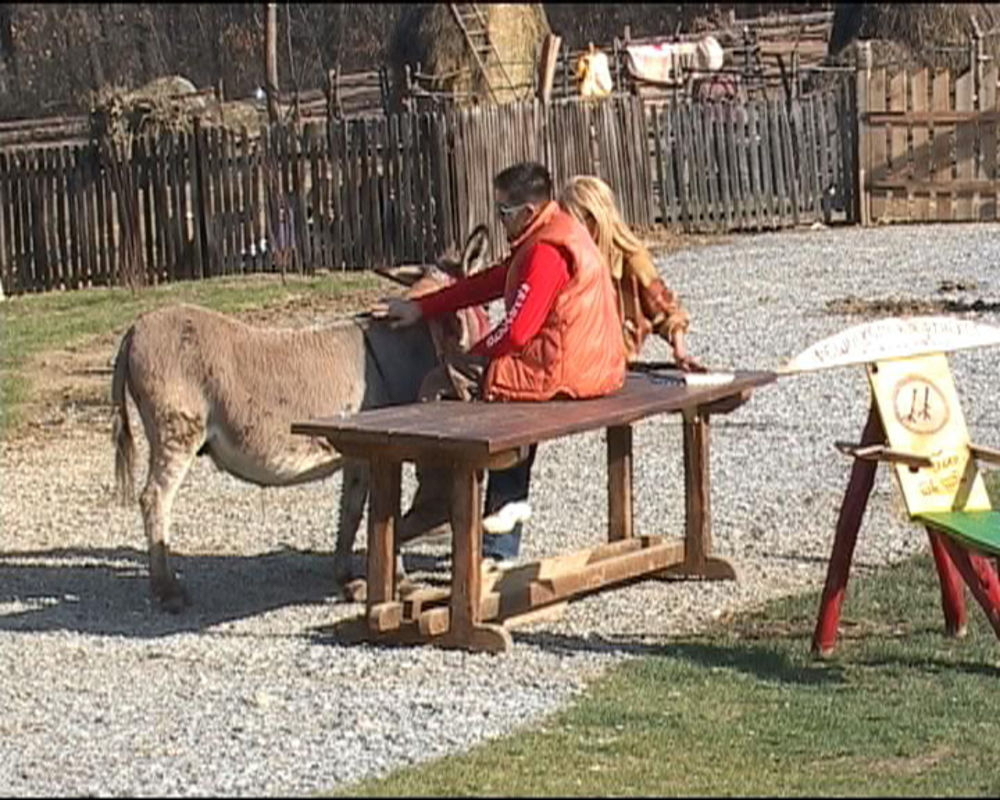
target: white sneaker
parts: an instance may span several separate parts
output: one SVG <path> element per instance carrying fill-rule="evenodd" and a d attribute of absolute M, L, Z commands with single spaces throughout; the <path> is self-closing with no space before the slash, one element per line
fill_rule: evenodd
<path fill-rule="evenodd" d="M 516 501 L 506 504 L 497 511 L 482 520 L 482 527 L 485 532 L 491 534 L 501 534 L 510 533 L 518 523 L 522 523 L 530 519 L 531 509 L 528 501 Z"/>

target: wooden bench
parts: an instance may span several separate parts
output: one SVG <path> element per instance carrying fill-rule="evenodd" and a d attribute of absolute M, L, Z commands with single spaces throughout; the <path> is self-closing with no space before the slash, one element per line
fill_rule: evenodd
<path fill-rule="evenodd" d="M 654 374 L 630 374 L 622 391 L 594 400 L 535 403 L 462 403 L 446 401 L 369 410 L 352 416 L 296 422 L 293 433 L 326 437 L 343 455 L 368 460 L 371 470 L 367 557 L 367 606 L 365 615 L 336 628 L 338 639 L 396 643 L 425 643 L 495 652 L 510 650 L 511 638 L 503 623 L 577 596 L 640 577 L 692 576 L 713 579 L 735 578 L 731 565 L 711 555 L 709 456 L 709 416 L 732 411 L 747 401 L 753 389 L 776 379 L 770 372 L 737 372 L 730 383 L 693 386 Z M 601 428 L 607 428 L 608 497 L 608 544 L 482 575 L 481 540 L 482 500 L 477 470 L 514 464 L 531 444 Z M 403 598 L 395 589 L 394 529 L 400 514 L 401 462 L 419 460 L 454 469 L 451 590 L 421 589 Z M 632 423 L 662 413 L 682 413 L 685 474 L 685 530 L 683 539 L 634 535 L 632 505 Z"/>

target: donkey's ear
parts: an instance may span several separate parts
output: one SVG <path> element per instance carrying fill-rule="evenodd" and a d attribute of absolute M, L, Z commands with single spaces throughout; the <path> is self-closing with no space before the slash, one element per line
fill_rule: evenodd
<path fill-rule="evenodd" d="M 411 287 L 424 276 L 425 272 L 424 266 L 416 265 L 402 265 L 393 267 L 381 267 L 375 268 L 374 273 L 407 287 Z"/>
<path fill-rule="evenodd" d="M 485 268 L 488 264 L 490 245 L 489 228 L 484 224 L 480 224 L 472 231 L 465 245 L 462 256 L 462 270 L 465 275 L 471 275 Z"/>

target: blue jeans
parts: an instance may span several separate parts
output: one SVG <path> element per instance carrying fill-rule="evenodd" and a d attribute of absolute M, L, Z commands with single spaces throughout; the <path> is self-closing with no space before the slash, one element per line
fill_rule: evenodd
<path fill-rule="evenodd" d="M 525 460 L 505 470 L 490 471 L 487 485 L 485 515 L 488 516 L 498 511 L 508 503 L 527 500 L 530 486 L 530 474 L 537 450 L 537 445 L 532 445 Z M 500 534 L 483 533 L 483 557 L 499 560 L 512 559 L 518 557 L 523 524 L 518 522 L 511 532 Z"/>

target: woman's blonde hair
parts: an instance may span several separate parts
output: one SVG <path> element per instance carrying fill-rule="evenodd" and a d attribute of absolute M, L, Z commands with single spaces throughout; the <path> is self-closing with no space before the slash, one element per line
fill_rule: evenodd
<path fill-rule="evenodd" d="M 570 179 L 562 190 L 559 200 L 560 204 L 586 226 L 592 218 L 596 226 L 595 243 L 605 258 L 615 279 L 622 279 L 624 254 L 632 255 L 645 247 L 622 219 L 618 210 L 613 192 L 608 184 L 598 177 L 590 175 L 579 175 Z"/>

